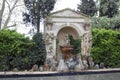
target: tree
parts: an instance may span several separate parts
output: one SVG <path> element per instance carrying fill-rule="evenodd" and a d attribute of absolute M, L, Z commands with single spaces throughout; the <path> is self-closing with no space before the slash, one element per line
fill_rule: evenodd
<path fill-rule="evenodd" d="M 106 16 L 110 18 L 114 17 L 118 12 L 119 7 L 118 4 L 119 0 L 101 0 L 100 3 L 100 9 L 99 10 L 100 16 Z"/>
<path fill-rule="evenodd" d="M 40 29 L 40 24 L 41 20 L 45 18 L 50 12 L 52 10 L 53 10 L 55 2 L 57 1 L 55 0 L 24 0 L 25 5 L 28 11 L 28 13 L 26 12 L 23 13 L 23 17 L 25 18 L 23 20 L 25 23 L 29 23 L 27 22 L 31 23 L 32 23 L 32 24 L 37 30 L 38 33 Z"/>
<path fill-rule="evenodd" d="M 82 3 L 78 4 L 78 11 L 90 16 L 94 16 L 97 11 L 96 5 L 94 0 L 81 0 L 81 2 Z"/>
<path fill-rule="evenodd" d="M 116 16 L 112 18 L 109 18 L 105 16 L 106 17 L 93 17 L 92 20 L 92 27 L 94 28 L 98 28 L 101 29 L 99 28 L 109 29 L 116 30 L 120 30 L 120 18 L 119 17 L 120 15 Z"/>
<path fill-rule="evenodd" d="M 45 43 L 43 39 L 42 33 L 37 33 L 33 36 L 33 40 L 35 43 L 35 47 L 33 48 L 33 52 L 31 53 L 35 56 L 31 56 L 32 58 L 33 63 L 38 65 L 41 66 L 39 65 L 44 65 L 44 64 L 46 57 L 46 52 Z"/>
<path fill-rule="evenodd" d="M 2 17 L 4 12 L 5 6 L 5 0 L 3 0 L 1 9 L 0 10 L 0 29 L 1 29 Z"/>
<path fill-rule="evenodd" d="M 9 26 L 7 26 L 11 17 L 12 13 L 16 6 L 18 2 L 18 0 L 15 0 L 13 5 L 11 6 L 10 7 L 11 4 L 6 0 L 7 5 L 8 3 L 8 8 L 9 10 L 8 15 L 5 22 L 3 26 L 3 28 L 7 28 Z"/>
<path fill-rule="evenodd" d="M 11 23 L 11 15 L 12 17 L 14 10 L 15 12 L 15 8 L 22 6 L 21 4 L 21 0 L 2 0 L 0 11 L 0 29 L 3 29 L 8 28 L 14 26 L 16 26 L 16 23 L 12 23 L 11 25 L 10 21 Z M 9 24 L 10 22 L 10 26 Z"/>

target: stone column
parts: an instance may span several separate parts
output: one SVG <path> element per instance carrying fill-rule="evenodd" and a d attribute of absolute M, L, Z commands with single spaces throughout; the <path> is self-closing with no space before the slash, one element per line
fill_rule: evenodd
<path fill-rule="evenodd" d="M 92 37 L 91 28 L 89 24 L 85 24 L 84 27 L 85 32 L 81 38 L 81 48 L 82 50 L 81 51 L 82 55 L 90 56 L 91 49 L 92 45 Z"/>
<path fill-rule="evenodd" d="M 54 48 L 55 44 L 55 37 L 53 33 L 46 33 L 45 36 L 45 41 L 47 54 L 47 57 L 53 57 L 55 54 L 55 46 Z"/>

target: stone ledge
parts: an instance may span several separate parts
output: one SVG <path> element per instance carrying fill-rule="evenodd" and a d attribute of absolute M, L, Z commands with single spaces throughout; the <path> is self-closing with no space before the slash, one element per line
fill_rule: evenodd
<path fill-rule="evenodd" d="M 100 74 L 115 73 L 120 73 L 120 68 L 112 68 L 110 69 L 105 69 L 91 70 L 85 70 L 74 72 L 47 72 L 49 71 L 42 72 L 38 71 L 34 72 L 23 71 L 21 72 L 14 72 L 10 71 L 6 72 L 0 72 L 0 78 L 14 78 L 29 77 L 47 77 L 58 76 L 62 76 L 77 75 L 85 75 L 96 74 Z"/>

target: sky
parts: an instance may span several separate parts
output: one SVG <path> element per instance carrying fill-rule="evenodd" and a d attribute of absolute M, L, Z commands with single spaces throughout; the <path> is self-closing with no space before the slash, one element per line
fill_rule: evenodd
<path fill-rule="evenodd" d="M 56 4 L 55 5 L 54 10 L 51 12 L 54 12 L 62 9 L 67 8 L 75 9 L 76 11 L 77 7 L 77 4 L 81 3 L 80 2 L 80 0 L 57 0 Z M 26 34 L 29 32 L 30 28 L 28 27 L 23 27 L 25 26 L 21 27 L 18 27 L 17 31 L 21 33 Z M 40 30 L 43 31 L 43 28 Z M 42 24 L 41 25 L 42 27 Z"/>
<path fill-rule="evenodd" d="M 54 11 L 60 10 L 66 8 L 77 9 L 77 4 L 81 3 L 80 2 L 80 0 L 57 0 L 57 2 L 55 6 Z"/>

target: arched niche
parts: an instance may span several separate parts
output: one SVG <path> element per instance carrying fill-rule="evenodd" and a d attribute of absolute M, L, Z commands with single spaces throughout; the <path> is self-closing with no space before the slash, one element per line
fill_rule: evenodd
<path fill-rule="evenodd" d="M 69 26 L 65 26 L 64 28 L 60 29 L 60 30 L 57 35 L 57 39 L 59 40 L 59 45 L 64 45 L 63 38 L 64 40 L 65 35 L 69 35 L 73 36 L 74 39 L 78 39 L 79 38 L 79 34 L 78 33 L 74 28 Z"/>

